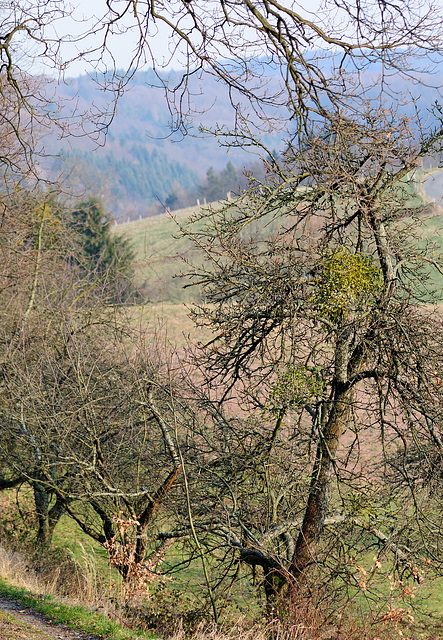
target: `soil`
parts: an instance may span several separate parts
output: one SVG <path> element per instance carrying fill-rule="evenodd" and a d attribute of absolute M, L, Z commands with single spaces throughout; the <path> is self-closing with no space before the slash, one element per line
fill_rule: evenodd
<path fill-rule="evenodd" d="M 79 632 L 73 631 L 61 625 L 54 624 L 42 615 L 26 607 L 15 601 L 0 596 L 0 640 L 98 640 L 96 637 Z"/>

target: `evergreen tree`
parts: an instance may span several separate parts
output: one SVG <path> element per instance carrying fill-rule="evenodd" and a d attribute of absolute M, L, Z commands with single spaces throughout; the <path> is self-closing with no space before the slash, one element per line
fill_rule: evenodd
<path fill-rule="evenodd" d="M 106 282 L 111 297 L 114 302 L 131 299 L 136 295 L 132 280 L 133 272 L 134 252 L 128 240 L 122 236 L 112 233 L 112 217 L 104 208 L 99 199 L 91 197 L 87 200 L 83 201 L 71 212 L 71 224 L 76 234 L 81 248 L 81 252 L 76 259 L 81 268 L 92 274 L 94 273 L 100 277 L 106 277 Z"/>
<path fill-rule="evenodd" d="M 211 166 L 207 171 L 205 180 L 199 187 L 199 191 L 200 197 L 206 198 L 208 202 L 225 199 L 228 192 L 237 190 L 241 181 L 241 175 L 230 161 L 229 161 L 224 169 L 218 173 Z"/>

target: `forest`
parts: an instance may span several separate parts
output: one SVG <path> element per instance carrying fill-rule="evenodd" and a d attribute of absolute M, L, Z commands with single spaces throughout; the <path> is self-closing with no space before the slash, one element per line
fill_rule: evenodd
<path fill-rule="evenodd" d="M 282 6 L 275 0 L 214 2 L 210 12 L 200 0 L 167 4 L 108 0 L 106 13 L 74 41 L 100 90 L 115 100 L 110 110 L 70 116 L 54 110 L 42 78 L 28 72 L 18 51 L 26 38 L 62 73 L 70 60 L 61 58 L 65 39 L 52 37 L 49 27 L 71 17 L 64 4 L 40 0 L 38 7 L 17 1 L 2 17 L 0 120 L 1 207 L 0 336 L 0 539 L 5 569 L 0 574 L 0 593 L 29 604 L 87 634 L 116 640 L 156 638 L 321 640 L 442 637 L 443 576 L 442 538 L 443 360 L 441 207 L 424 195 L 423 182 L 443 151 L 443 114 L 438 101 L 423 112 L 408 93 L 394 101 L 384 74 L 421 82 L 443 49 L 436 8 L 382 1 L 325 3 L 314 22 L 293 3 Z M 44 130 L 63 137 L 109 130 L 136 67 L 155 57 L 153 39 L 167 28 L 171 52 L 188 62 L 170 86 L 163 79 L 172 130 L 187 135 L 187 108 L 195 97 L 189 80 L 204 71 L 228 88 L 235 123 L 214 126 L 212 133 L 227 146 L 258 153 L 243 174 L 231 163 L 207 169 L 199 184 L 177 159 L 126 140 L 137 163 L 129 191 L 142 198 L 149 187 L 164 204 L 167 213 L 116 225 L 102 191 L 78 193 L 78 173 L 70 181 L 48 175 Z M 78 168 L 92 174 L 101 166 L 117 189 L 132 171 L 124 155 L 106 163 L 106 150 L 94 167 L 77 151 Z M 112 40 L 131 28 L 137 52 L 125 73 L 115 62 Z M 188 189 L 194 188 L 192 207 L 170 214 Z M 283 130 L 286 134 L 277 152 L 267 141 Z M 263 80 L 268 65 L 272 82 Z M 163 172 L 163 187 L 154 178 Z"/>

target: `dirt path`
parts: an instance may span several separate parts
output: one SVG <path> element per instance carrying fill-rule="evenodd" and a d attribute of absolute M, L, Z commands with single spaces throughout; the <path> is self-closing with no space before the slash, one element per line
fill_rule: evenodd
<path fill-rule="evenodd" d="M 73 631 L 61 625 L 53 624 L 42 616 L 42 615 L 27 608 L 15 601 L 0 596 L 0 640 L 98 640 L 94 637 L 80 632 Z"/>

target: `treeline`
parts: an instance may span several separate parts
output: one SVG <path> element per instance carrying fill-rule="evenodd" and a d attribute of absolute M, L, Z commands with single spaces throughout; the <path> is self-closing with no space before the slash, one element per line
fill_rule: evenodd
<path fill-rule="evenodd" d="M 114 152 L 98 153 L 91 151 L 73 150 L 69 155 L 69 182 L 79 191 L 93 194 L 98 193 L 116 219 L 135 219 L 163 212 L 166 208 L 173 210 L 195 205 L 198 199 L 201 203 L 226 199 L 229 193 L 233 196 L 238 193 L 247 185 L 249 172 L 262 172 L 258 163 L 246 169 L 236 168 L 230 160 L 222 170 L 217 171 L 211 166 L 207 171 L 204 179 L 199 181 L 196 173 L 187 165 L 170 159 L 163 153 L 156 150 L 150 152 L 143 145 L 135 144 L 118 154 Z M 61 159 L 54 161 L 53 170 L 61 166 Z"/>
<path fill-rule="evenodd" d="M 205 178 L 192 190 L 186 189 L 180 184 L 176 184 L 165 200 L 167 207 L 172 210 L 186 207 L 195 204 L 197 200 L 203 203 L 226 199 L 229 193 L 232 196 L 238 193 L 246 185 L 247 181 L 246 173 L 235 166 L 229 161 L 224 169 L 218 172 L 211 167 L 207 170 Z"/>
<path fill-rule="evenodd" d="M 250 176 L 254 175 L 254 179 L 262 180 L 265 176 L 265 167 L 263 163 L 259 162 L 250 164 L 245 168 L 240 168 L 235 166 L 230 160 L 222 170 L 217 171 L 211 166 L 207 171 L 204 179 L 199 182 L 196 188 L 187 191 L 181 184 L 176 184 L 166 198 L 165 203 L 168 209 L 173 210 L 183 208 L 194 205 L 198 202 L 202 205 L 206 203 L 234 198 L 246 188 L 249 182 Z"/>
<path fill-rule="evenodd" d="M 162 205 L 170 193 L 179 188 L 186 192 L 195 191 L 198 181 L 196 173 L 185 164 L 172 160 L 163 153 L 157 150 L 150 151 L 139 143 L 129 147 L 113 151 L 101 152 L 73 150 L 68 156 L 69 174 L 69 181 L 78 191 L 100 195 L 115 218 L 131 219 L 153 214 L 164 209 Z M 53 171 L 62 166 L 61 160 L 57 159 L 53 165 Z"/>
<path fill-rule="evenodd" d="M 222 170 L 217 171 L 211 166 L 206 172 L 205 178 L 199 181 L 197 174 L 187 165 L 170 159 L 162 152 L 155 150 L 151 152 L 141 145 L 135 144 L 123 150 L 121 154 L 112 151 L 99 153 L 92 151 L 73 150 L 69 155 L 69 183 L 80 192 L 84 191 L 89 194 L 98 194 L 116 219 L 135 219 L 163 212 L 166 208 L 173 210 L 195 205 L 198 200 L 202 203 L 226 199 L 229 193 L 233 196 L 241 191 L 248 182 L 248 175 L 252 172 L 261 174 L 262 170 L 259 164 L 250 166 L 246 169 L 236 167 L 230 160 Z M 62 162 L 59 157 L 53 164 L 53 171 L 62 166 Z"/>

